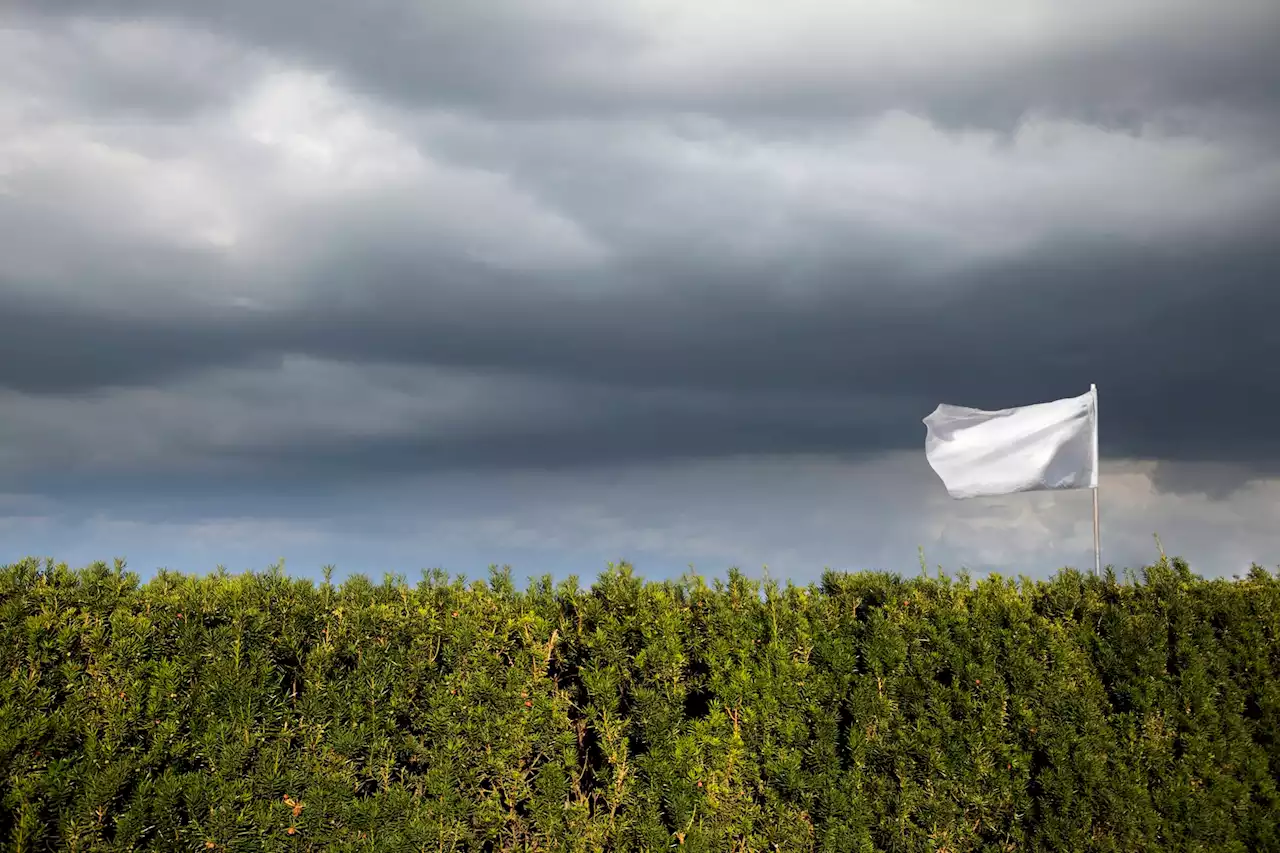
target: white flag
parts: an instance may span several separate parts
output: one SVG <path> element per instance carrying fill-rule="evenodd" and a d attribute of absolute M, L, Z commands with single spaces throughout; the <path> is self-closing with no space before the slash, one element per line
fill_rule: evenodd
<path fill-rule="evenodd" d="M 1097 400 L 1096 387 L 1078 397 L 996 411 L 987 411 L 942 404 L 924 420 L 927 430 L 925 450 L 928 461 L 954 499 L 1043 490 L 1097 488 Z"/>

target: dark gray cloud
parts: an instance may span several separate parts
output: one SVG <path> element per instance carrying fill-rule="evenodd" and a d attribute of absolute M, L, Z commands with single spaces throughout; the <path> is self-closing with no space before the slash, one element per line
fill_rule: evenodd
<path fill-rule="evenodd" d="M 124 310 L 35 297 L 28 294 L 0 294 L 0 312 L 5 317 L 6 331 L 0 344 L 0 387 L 33 394 L 76 394 L 114 386 L 157 383 L 216 367 L 261 365 L 279 362 L 281 355 L 266 345 L 271 327 L 260 328 L 251 316 L 228 317 L 225 310 L 210 309 L 208 316 L 132 316 Z"/>
<path fill-rule="evenodd" d="M 248 44 L 295 62 L 335 70 L 365 91 L 401 102 L 523 117 L 665 111 L 699 112 L 733 116 L 796 116 L 809 121 L 895 109 L 919 110 L 948 125 L 1010 128 L 1028 112 L 1050 110 L 1113 126 L 1138 126 L 1171 107 L 1211 104 L 1249 110 L 1274 109 L 1280 80 L 1273 54 L 1280 14 L 1269 0 L 1234 0 L 1211 8 L 1185 0 L 1144 0 L 1126 4 L 1037 2 L 1010 8 L 995 2 L 961 10 L 942 6 L 863 10 L 807 1 L 784 10 L 622 2 L 591 9 L 555 2 L 520 3 L 370 2 L 183 3 L 154 0 L 21 0 L 15 5 L 32 17 L 79 17 L 109 21 L 158 20 L 212 33 L 234 44 Z"/>
<path fill-rule="evenodd" d="M 20 5 L 1 66 L 15 83 L 0 95 L 0 318 L 0 385 L 6 418 L 0 464 L 10 478 L 64 477 L 222 485 L 361 480 L 425 471 L 583 466 L 738 455 L 821 452 L 860 458 L 922 444 L 921 418 L 939 401 L 993 408 L 1080 393 L 1093 381 L 1102 389 L 1104 454 L 1217 465 L 1214 495 L 1277 467 L 1276 411 L 1280 193 L 1274 3 L 1168 4 L 1158 19 L 1099 6 L 1029 6 L 1023 18 L 950 12 L 847 15 L 802 25 L 800 12 L 751 13 L 731 39 L 714 13 L 618 4 L 588 17 L 560 5 L 231 4 L 42 3 Z M 1156 485 L 1191 488 L 1166 472 Z"/>
<path fill-rule="evenodd" d="M 479 411 L 460 434 L 356 437 L 341 432 L 304 441 L 283 431 L 253 451 L 262 466 L 388 470 L 410 466 L 557 465 L 640 458 L 784 451 L 857 453 L 914 447 L 920 443 L 919 417 L 941 400 L 992 407 L 1067 395 L 1095 380 L 1105 392 L 1104 450 L 1115 455 L 1255 463 L 1273 470 L 1280 446 L 1270 426 L 1280 344 L 1269 328 L 1280 302 L 1272 283 L 1280 273 L 1280 256 L 1225 247 L 1219 252 L 1188 258 L 1156 253 L 1101 260 L 1098 252 L 1036 259 L 1005 269 L 986 270 L 923 300 L 923 282 L 890 278 L 868 293 L 835 293 L 830 281 L 812 286 L 817 296 L 797 302 L 779 298 L 765 283 L 722 285 L 690 279 L 683 287 L 637 287 L 606 298 L 583 299 L 487 277 L 482 270 L 454 269 L 419 293 L 410 281 L 394 281 L 356 306 L 314 304 L 271 312 L 219 309 L 156 318 L 77 311 L 65 305 L 6 305 L 15 327 L 0 345 L 0 383 L 28 394 L 67 394 L 117 386 L 162 383 L 216 368 L 271 369 L 287 354 L 348 363 L 417 365 L 504 376 L 535 389 L 553 382 L 555 394 L 497 391 L 504 405 Z M 334 406 L 345 406 L 351 386 L 338 382 L 326 389 Z M 405 393 L 432 393 L 411 385 Z"/>

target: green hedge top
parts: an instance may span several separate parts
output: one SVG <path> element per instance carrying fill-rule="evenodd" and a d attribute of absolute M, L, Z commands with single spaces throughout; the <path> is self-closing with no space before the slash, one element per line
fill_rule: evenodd
<path fill-rule="evenodd" d="M 827 573 L 816 586 L 758 584 L 733 571 L 726 581 L 643 582 L 625 565 L 613 567 L 590 588 L 543 578 L 518 591 L 505 569 L 471 585 L 437 570 L 412 587 L 401 578 L 315 583 L 270 573 L 198 578 L 163 572 L 144 586 L 119 564 L 78 570 L 30 560 L 0 569 L 0 831 L 15 850 L 267 850 L 1116 851 L 1280 851 L 1280 580 L 1258 567 L 1236 582 L 1197 579 L 1181 561 L 1162 561 L 1124 582 L 1065 570 L 1047 582 Z"/>

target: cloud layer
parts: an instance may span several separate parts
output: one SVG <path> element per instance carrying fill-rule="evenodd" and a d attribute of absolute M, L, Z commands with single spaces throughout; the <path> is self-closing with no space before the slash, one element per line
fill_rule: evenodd
<path fill-rule="evenodd" d="M 1280 215 L 1280 63 L 1273 58 L 1280 8 L 1268 2 L 1017 3 L 759 7 L 623 1 L 590 12 L 559 2 L 440 4 L 49 2 L 13 4 L 0 36 L 0 360 L 0 475 L 14 494 L 93 494 L 119 502 L 161 489 L 246 496 L 530 470 L 587 478 L 592 471 L 690 464 L 748 465 L 751 458 L 824 458 L 834 472 L 919 450 L 923 417 L 939 402 L 996 407 L 1077 394 L 1096 381 L 1102 396 L 1102 451 L 1160 494 L 1203 493 L 1209 502 L 1269 501 L 1280 452 L 1275 432 L 1280 258 L 1273 232 Z"/>

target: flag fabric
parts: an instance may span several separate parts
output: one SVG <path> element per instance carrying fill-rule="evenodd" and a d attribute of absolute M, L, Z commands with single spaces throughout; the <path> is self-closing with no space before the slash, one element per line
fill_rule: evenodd
<path fill-rule="evenodd" d="M 1028 491 L 1097 488 L 1097 396 L 1096 387 L 1078 397 L 994 411 L 941 404 L 923 421 L 927 428 L 925 448 L 927 459 L 953 498 L 963 498 L 1001 495 Z"/>

